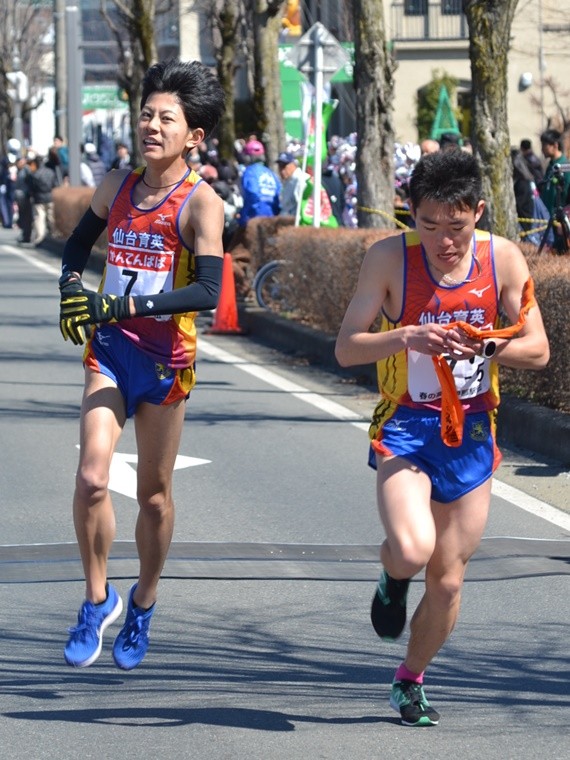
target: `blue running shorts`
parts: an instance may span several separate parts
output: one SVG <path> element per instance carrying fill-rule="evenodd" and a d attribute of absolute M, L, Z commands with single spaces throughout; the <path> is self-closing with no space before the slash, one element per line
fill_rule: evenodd
<path fill-rule="evenodd" d="M 85 351 L 84 358 L 84 365 L 92 370 L 103 374 L 114 381 L 124 398 L 127 418 L 132 417 L 140 403 L 146 402 L 158 405 L 169 404 L 188 397 L 194 382 L 194 368 L 174 369 L 157 362 L 141 350 L 118 329 L 105 325 L 97 328 Z"/>
<path fill-rule="evenodd" d="M 370 446 L 368 464 L 376 470 L 376 451 L 381 456 L 395 456 L 404 458 L 427 474 L 432 484 L 432 499 L 442 503 L 450 503 L 474 489 L 490 478 L 501 461 L 501 455 L 496 444 L 494 432 L 494 411 L 465 414 L 463 438 L 461 446 L 454 448 L 446 446 L 441 439 L 440 414 L 436 411 L 431 412 L 420 411 L 400 406 L 381 428 L 378 439 L 374 442 L 376 447 Z"/>

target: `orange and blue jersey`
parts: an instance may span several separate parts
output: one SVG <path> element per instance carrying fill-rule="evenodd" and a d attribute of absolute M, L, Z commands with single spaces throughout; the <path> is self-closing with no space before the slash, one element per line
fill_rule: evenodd
<path fill-rule="evenodd" d="M 180 228 L 181 211 L 202 179 L 190 169 L 179 184 L 155 206 L 149 209 L 140 208 L 133 200 L 133 191 L 144 169 L 140 167 L 127 175 L 111 206 L 107 224 L 108 246 L 106 263 L 100 291 L 119 296 L 151 295 L 184 287 L 195 281 L 195 262 L 193 249 L 184 241 Z M 112 325 L 157 363 L 175 369 L 184 369 L 193 366 L 196 353 L 195 311 L 181 314 L 132 318 Z"/>
<path fill-rule="evenodd" d="M 416 231 L 405 232 L 402 236 L 404 275 L 402 309 L 399 316 L 393 320 L 383 311 L 380 330 L 386 332 L 407 325 L 419 325 L 430 322 L 446 325 L 459 320 L 481 329 L 492 329 L 498 324 L 499 316 L 498 309 L 499 297 L 494 263 L 493 240 L 489 233 L 477 230 L 473 238 L 473 260 L 471 270 L 464 282 L 454 285 L 442 285 L 434 279 L 429 269 L 425 252 Z M 372 438 L 376 438 L 382 426 L 400 406 L 423 411 L 441 411 L 442 390 L 430 356 L 408 348 L 377 362 L 377 373 L 381 399 L 375 410 L 370 433 Z M 477 355 L 471 359 L 458 361 L 446 356 L 452 370 L 458 397 L 466 414 L 494 410 L 499 404 L 498 368 L 496 363 Z"/>

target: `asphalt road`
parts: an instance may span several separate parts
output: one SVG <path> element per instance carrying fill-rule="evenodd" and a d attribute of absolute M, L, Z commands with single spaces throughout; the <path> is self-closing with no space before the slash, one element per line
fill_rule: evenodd
<path fill-rule="evenodd" d="M 64 665 L 62 649 L 84 592 L 70 512 L 82 378 L 79 348 L 63 343 L 57 328 L 57 277 L 54 261 L 40 252 L 20 251 L 13 243 L 14 233 L 0 235 L 0 410 L 2 450 L 0 485 L 3 505 L 0 540 L 0 744 L 3 756 L 14 760 L 137 757 L 257 760 L 400 758 L 539 758 L 559 756 L 567 742 L 570 516 L 556 507 L 566 477 L 563 469 L 518 452 L 507 478 L 500 472 L 486 535 L 470 566 L 459 625 L 430 669 L 425 688 L 443 717 L 437 729 L 404 729 L 387 703 L 389 683 L 406 643 L 382 644 L 368 623 L 368 609 L 378 571 L 377 546 L 383 537 L 375 511 L 374 476 L 365 466 L 367 444 L 364 420 L 372 400 L 357 388 L 242 337 L 201 335 L 197 388 L 190 399 L 175 484 L 177 523 L 151 633 L 151 648 L 142 666 L 128 674 L 114 669 L 109 649 L 117 626 L 108 631 L 101 657 L 91 668 L 76 671 Z M 129 422 L 119 444 L 111 478 L 118 525 L 109 574 L 124 597 L 136 576 L 137 564 L 132 540 L 136 509 L 133 493 L 134 434 Z M 522 487 L 541 470 L 541 482 L 553 482 L 550 504 L 532 487 Z M 421 593 L 421 581 L 413 582 L 409 601 L 413 608 Z"/>

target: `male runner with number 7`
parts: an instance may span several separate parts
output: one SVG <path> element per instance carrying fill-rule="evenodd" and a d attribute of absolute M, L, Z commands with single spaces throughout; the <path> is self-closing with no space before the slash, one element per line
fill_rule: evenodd
<path fill-rule="evenodd" d="M 103 631 L 121 614 L 122 602 L 117 590 L 107 581 L 107 562 L 115 531 L 114 511 L 108 489 L 110 462 L 127 417 L 134 417 L 138 453 L 137 496 L 140 506 L 135 535 L 140 563 L 138 581 L 130 590 L 125 624 L 114 641 L 113 656 L 117 666 L 128 671 L 139 664 L 147 651 L 150 620 L 155 608 L 158 583 L 171 541 L 173 526 L 172 474 L 179 445 L 187 398 L 195 382 L 194 364 L 196 349 L 195 312 L 215 308 L 219 296 L 223 261 L 222 235 L 224 223 L 223 204 L 211 187 L 186 166 L 186 155 L 204 140 L 217 124 L 224 108 L 224 92 L 214 75 L 202 63 L 171 61 L 151 66 L 144 79 L 137 133 L 145 167 L 109 172 L 95 191 L 90 207 L 64 247 L 61 283 L 60 328 L 64 338 L 78 345 L 88 341 L 84 352 L 85 382 L 80 425 L 80 451 L 73 505 L 74 523 L 86 579 L 86 597 L 63 653 L 67 663 L 78 668 L 91 665 L 101 654 Z M 98 293 L 85 289 L 80 279 L 95 241 L 107 227 L 108 245 L 105 273 Z"/>

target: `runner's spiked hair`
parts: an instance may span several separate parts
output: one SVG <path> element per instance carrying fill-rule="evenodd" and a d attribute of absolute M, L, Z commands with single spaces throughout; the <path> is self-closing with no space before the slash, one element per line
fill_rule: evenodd
<path fill-rule="evenodd" d="M 146 72 L 142 83 L 141 111 L 151 94 L 157 92 L 174 94 L 178 100 L 183 110 L 189 129 L 200 127 L 205 131 L 205 137 L 211 134 L 218 123 L 225 109 L 225 95 L 217 78 L 208 67 L 197 61 L 184 62 L 177 59 L 170 60 L 153 64 Z"/>
<path fill-rule="evenodd" d="M 417 210 L 423 200 L 429 200 L 448 205 L 453 208 L 465 210 L 470 209 L 476 209 L 482 197 L 482 179 L 477 159 L 469 153 L 458 148 L 423 155 L 414 168 L 409 184 L 409 195 L 413 208 Z"/>

